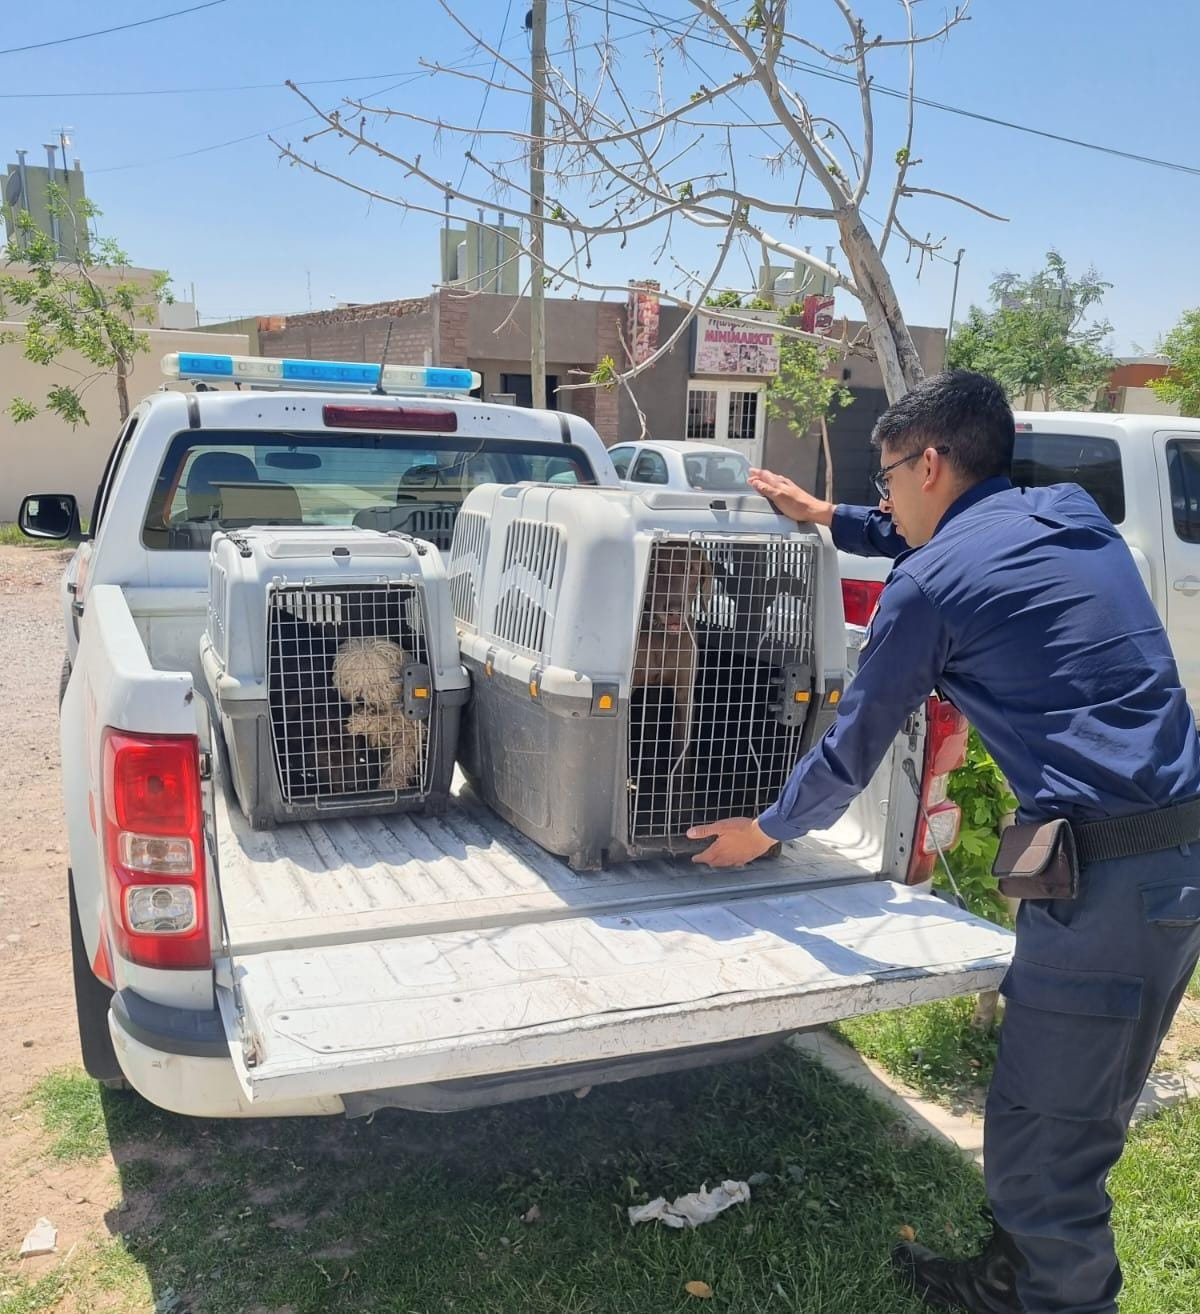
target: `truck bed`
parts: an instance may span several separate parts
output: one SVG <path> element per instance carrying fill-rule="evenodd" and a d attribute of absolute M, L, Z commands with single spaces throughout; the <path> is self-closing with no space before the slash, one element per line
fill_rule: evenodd
<path fill-rule="evenodd" d="M 351 1101 L 426 1107 L 427 1090 L 557 1072 L 580 1085 L 612 1078 L 596 1071 L 651 1056 L 745 1043 L 843 1018 L 995 986 L 1009 958 L 1011 936 L 930 895 L 875 878 L 867 861 L 846 856 L 830 840 L 811 838 L 785 846 L 780 856 L 740 871 L 708 872 L 681 858 L 578 874 L 513 831 L 460 786 L 445 817 L 394 816 L 334 820 L 254 832 L 229 796 L 219 792 L 215 818 L 230 954 L 218 962 L 218 997 L 239 1082 L 251 1103 L 333 1096 Z"/>
<path fill-rule="evenodd" d="M 747 871 L 709 872 L 684 857 L 616 866 L 599 872 L 579 873 L 532 842 L 479 802 L 459 775 L 451 807 L 441 819 L 411 814 L 363 816 L 253 831 L 228 791 L 218 789 L 216 809 L 219 873 L 231 947 L 235 953 L 487 928 L 662 906 L 870 880 L 876 875 L 867 861 L 848 856 L 831 843 L 810 837 L 784 846 L 778 858 L 761 860 Z"/>

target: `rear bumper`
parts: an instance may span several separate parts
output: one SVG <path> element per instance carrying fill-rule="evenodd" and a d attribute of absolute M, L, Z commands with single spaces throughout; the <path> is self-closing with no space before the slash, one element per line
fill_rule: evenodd
<path fill-rule="evenodd" d="M 163 1054 L 198 1058 L 229 1059 L 229 1051 L 221 1017 L 217 1010 L 196 1010 L 176 1008 L 155 1003 L 128 989 L 121 989 L 114 994 L 110 1007 L 113 1024 L 131 1038 Z"/>
<path fill-rule="evenodd" d="M 219 1012 L 177 1009 L 156 1004 L 127 989 L 115 993 L 109 1011 L 109 1028 L 118 1062 L 128 1082 L 148 1101 L 171 1112 L 193 1117 L 272 1117 L 340 1114 L 344 1111 L 341 1099 L 335 1096 L 315 1096 L 299 1100 L 249 1100 L 238 1081 Z"/>

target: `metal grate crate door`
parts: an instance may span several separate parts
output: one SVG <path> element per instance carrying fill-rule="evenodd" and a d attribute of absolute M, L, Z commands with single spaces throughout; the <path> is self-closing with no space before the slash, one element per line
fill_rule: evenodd
<path fill-rule="evenodd" d="M 693 535 L 686 539 L 658 541 L 651 548 L 631 679 L 628 794 L 629 840 L 637 845 L 681 838 L 689 826 L 735 815 L 753 815 L 773 801 L 796 761 L 812 688 L 815 550 L 811 544 L 778 537 Z"/>
<path fill-rule="evenodd" d="M 427 629 L 421 590 L 411 584 L 383 584 L 332 590 L 316 585 L 272 587 L 268 595 L 268 693 L 276 771 L 284 802 L 322 805 L 424 796 L 428 791 L 431 731 L 436 709 L 428 661 Z"/>

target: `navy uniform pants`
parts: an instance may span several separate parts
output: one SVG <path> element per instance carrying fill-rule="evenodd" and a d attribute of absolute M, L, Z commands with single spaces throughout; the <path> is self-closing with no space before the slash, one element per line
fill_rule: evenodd
<path fill-rule="evenodd" d="M 1150 1069 L 1200 957 L 1200 846 L 1094 864 L 1082 870 L 1080 896 L 1074 901 L 1025 901 L 1019 909 L 1014 961 L 1001 989 L 1007 1001 L 996 1070 L 989 1093 L 985 1126 L 985 1182 L 995 1218 L 1014 1238 L 1027 1263 L 1018 1288 L 1025 1314 L 1115 1314 L 1121 1279 L 1111 1231 L 1107 1175 L 1122 1153 L 1128 1124 Z"/>

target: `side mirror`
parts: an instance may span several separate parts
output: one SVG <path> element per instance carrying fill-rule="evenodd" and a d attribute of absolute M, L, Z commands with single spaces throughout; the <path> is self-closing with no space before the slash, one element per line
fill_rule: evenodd
<path fill-rule="evenodd" d="M 37 539 L 65 540 L 81 538 L 81 525 L 77 500 L 71 494 L 37 494 L 26 497 L 21 504 L 18 520 L 20 529 L 26 536 Z"/>

